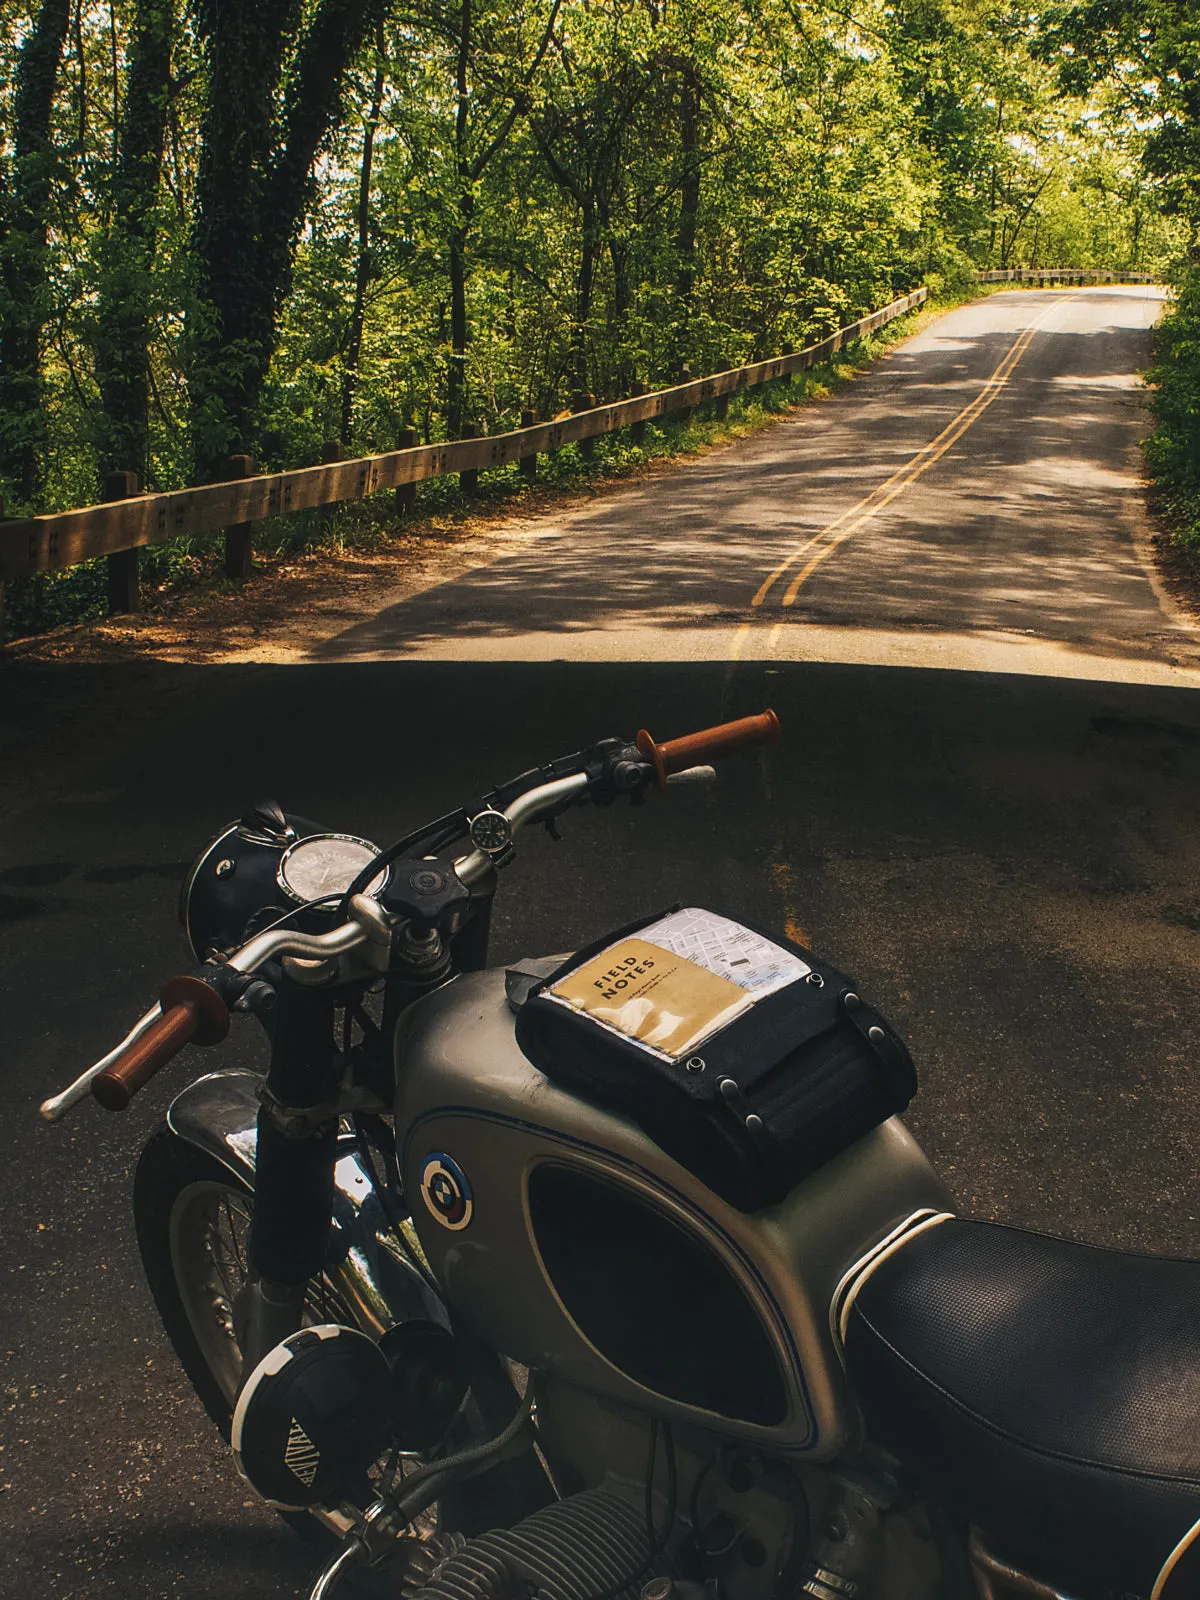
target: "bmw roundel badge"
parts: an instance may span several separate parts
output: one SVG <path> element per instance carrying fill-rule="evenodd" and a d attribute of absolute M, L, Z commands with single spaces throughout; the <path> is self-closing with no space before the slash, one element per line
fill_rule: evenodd
<path fill-rule="evenodd" d="M 470 1186 L 463 1172 L 454 1160 L 444 1153 L 434 1152 L 425 1159 L 421 1172 L 420 1191 L 429 1210 L 437 1221 L 447 1228 L 456 1231 L 466 1228 L 473 1215 L 473 1200 Z"/>

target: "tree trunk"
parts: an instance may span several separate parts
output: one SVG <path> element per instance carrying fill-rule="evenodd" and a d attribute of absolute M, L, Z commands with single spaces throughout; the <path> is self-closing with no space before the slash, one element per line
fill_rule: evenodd
<path fill-rule="evenodd" d="M 365 319 L 365 298 L 371 275 L 371 254 L 369 244 L 371 181 L 374 142 L 379 120 L 386 75 L 381 39 L 367 122 L 365 126 L 357 211 L 357 254 L 354 297 L 348 334 L 342 394 L 340 436 L 349 451 L 354 437 L 353 416 Z"/>
<path fill-rule="evenodd" d="M 447 369 L 447 426 L 450 437 L 459 437 L 467 409 L 466 358 L 469 340 L 466 298 L 466 228 L 461 226 L 452 233 L 449 242 L 450 319 L 450 352 Z"/>
<path fill-rule="evenodd" d="M 99 449 L 101 473 L 132 469 L 144 485 L 147 479 L 151 283 L 156 240 L 156 211 L 168 106 L 175 6 L 172 0 L 138 0 L 136 27 L 120 134 L 118 163 L 113 182 L 113 224 L 105 245 L 97 318 L 96 371 L 103 411 Z"/>
<path fill-rule="evenodd" d="M 315 157 L 342 114 L 341 96 L 346 68 L 385 11 L 385 0 L 321 0 L 288 70 L 281 133 L 274 112 L 287 44 L 297 31 L 303 9 L 301 0 L 261 0 L 254 6 L 207 1 L 203 21 L 210 76 L 197 185 L 197 214 L 193 237 L 200 301 L 194 316 L 190 384 L 196 473 L 203 480 L 226 454 L 252 452 L 255 412 L 277 340 L 277 314 L 290 288 L 294 250 L 309 202 Z"/>
<path fill-rule="evenodd" d="M 196 476 L 203 481 L 225 455 L 247 452 L 254 406 L 274 341 L 274 292 L 266 276 L 262 237 L 268 210 L 266 192 L 275 144 L 274 107 L 287 44 L 298 23 L 302 0 L 264 0 L 255 6 L 234 6 L 208 0 L 199 13 L 208 70 L 207 105 L 201 126 L 192 245 L 196 268 L 197 302 L 190 316 L 189 392 Z"/>
<path fill-rule="evenodd" d="M 70 19 L 70 0 L 45 0 L 19 54 L 13 110 L 13 162 L 7 186 L 0 174 L 0 409 L 0 479 L 12 483 L 21 502 L 34 502 L 40 485 L 40 456 L 45 434 L 40 375 L 41 336 L 46 314 L 47 280 L 47 230 L 54 183 L 54 152 L 51 137 L 51 116 L 57 78 Z"/>
<path fill-rule="evenodd" d="M 612 309 L 616 348 L 619 354 L 616 376 L 617 393 L 625 394 L 636 375 L 629 365 L 625 323 L 633 302 L 632 291 L 629 278 L 630 249 L 627 241 L 612 237 L 609 242 L 609 253 L 613 277 Z"/>
<path fill-rule="evenodd" d="M 455 172 L 458 186 L 456 223 L 449 239 L 450 319 L 450 352 L 447 371 L 447 424 L 450 437 L 458 437 L 467 418 L 466 361 L 469 336 L 466 301 L 466 247 L 474 209 L 469 160 L 470 116 L 469 82 L 472 51 L 472 19 L 471 0 L 461 0 L 456 65 Z"/>
<path fill-rule="evenodd" d="M 677 265 L 675 291 L 677 304 L 676 357 L 682 361 L 689 353 L 688 324 L 691 313 L 696 271 L 696 235 L 701 183 L 699 155 L 700 108 L 699 87 L 695 73 L 689 63 L 684 69 L 680 85 L 680 148 L 682 163 L 679 219 L 675 242 Z"/>
<path fill-rule="evenodd" d="M 570 366 L 575 391 L 589 392 L 588 328 L 590 321 L 595 275 L 601 245 L 596 209 L 593 203 L 587 201 L 582 209 L 581 251 L 577 278 L 576 315 L 571 334 Z"/>

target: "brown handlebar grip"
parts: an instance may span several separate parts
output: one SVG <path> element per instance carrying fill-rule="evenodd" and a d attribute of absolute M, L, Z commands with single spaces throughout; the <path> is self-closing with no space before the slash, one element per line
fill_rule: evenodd
<path fill-rule="evenodd" d="M 133 1096 L 191 1040 L 203 1045 L 218 1043 L 229 1031 L 229 1013 L 224 1001 L 206 984 L 198 979 L 187 976 L 168 980 L 159 999 L 164 1012 L 120 1057 L 93 1080 L 92 1095 L 105 1109 L 116 1111 L 126 1109 Z"/>
<path fill-rule="evenodd" d="M 704 730 L 658 745 L 646 730 L 638 731 L 637 746 L 654 764 L 659 791 L 664 789 L 667 776 L 707 762 L 712 759 L 757 744 L 774 742 L 780 735 L 779 721 L 773 709 L 760 714 L 740 719 Z"/>

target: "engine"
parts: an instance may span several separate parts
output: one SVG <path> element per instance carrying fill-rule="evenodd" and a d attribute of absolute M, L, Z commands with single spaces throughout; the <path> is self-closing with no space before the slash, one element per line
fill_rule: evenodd
<path fill-rule="evenodd" d="M 646 1584 L 670 1570 L 669 1558 L 654 1555 L 642 1513 L 614 1493 L 588 1490 L 542 1508 L 511 1528 L 494 1530 L 469 1540 L 456 1536 L 437 1537 L 419 1546 L 408 1567 L 403 1588 L 404 1600 L 522 1600 L 533 1591 L 545 1600 L 611 1600 L 644 1592 Z M 647 1600 L 668 1600 L 673 1584 L 658 1584 Z"/>
<path fill-rule="evenodd" d="M 408 1561 L 402 1587 L 403 1600 L 599 1600 L 845 1600 L 870 1594 L 871 1600 L 925 1600 L 938 1591 L 938 1560 L 927 1528 L 906 1509 L 891 1509 L 886 1502 L 895 1489 L 882 1477 L 875 1483 L 838 1481 L 826 1475 L 811 1485 L 819 1515 L 811 1515 L 805 1490 L 784 1464 L 752 1456 L 724 1463 L 723 1489 L 738 1505 L 737 1514 L 719 1509 L 720 1498 L 705 1494 L 711 1476 L 705 1468 L 686 1518 L 678 1520 L 662 1553 L 655 1553 L 643 1515 L 625 1495 L 606 1489 L 582 1491 L 537 1511 L 514 1526 L 467 1539 L 458 1534 L 436 1536 L 418 1545 Z"/>

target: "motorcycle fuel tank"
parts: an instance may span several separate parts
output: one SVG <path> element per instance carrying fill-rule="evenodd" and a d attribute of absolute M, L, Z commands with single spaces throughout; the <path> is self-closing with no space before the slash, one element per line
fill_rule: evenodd
<path fill-rule="evenodd" d="M 830 1324 L 830 1305 L 841 1278 L 869 1249 L 914 1213 L 951 1209 L 947 1193 L 901 1121 L 894 1117 L 804 1180 L 779 1204 L 749 1215 L 734 1209 L 667 1155 L 627 1118 L 590 1104 L 544 1077 L 519 1051 L 502 970 L 465 974 L 412 1009 L 397 1036 L 397 1129 L 403 1178 L 419 1240 L 452 1311 L 501 1355 L 617 1401 L 714 1432 L 825 1461 L 839 1454 L 855 1436 L 856 1420 Z"/>

